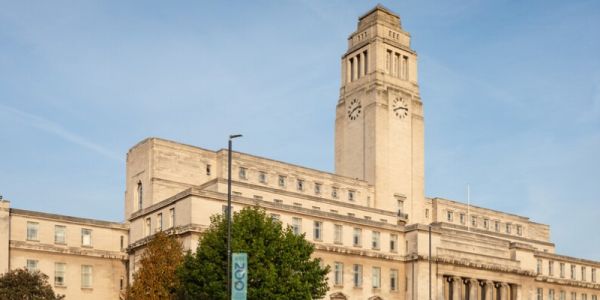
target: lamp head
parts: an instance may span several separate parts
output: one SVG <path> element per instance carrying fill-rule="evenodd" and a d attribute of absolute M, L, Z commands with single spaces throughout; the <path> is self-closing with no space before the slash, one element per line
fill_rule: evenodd
<path fill-rule="evenodd" d="M 240 134 L 233 134 L 235 135 L 231 135 L 230 134 L 229 139 L 239 138 L 237 137 L 242 137 L 242 135 Z"/>

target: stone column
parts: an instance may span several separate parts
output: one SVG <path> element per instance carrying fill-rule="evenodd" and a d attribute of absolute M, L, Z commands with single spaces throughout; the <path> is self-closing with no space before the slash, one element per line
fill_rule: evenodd
<path fill-rule="evenodd" d="M 469 278 L 464 281 L 466 286 L 468 287 L 467 291 L 468 291 L 466 295 L 465 294 L 465 299 L 470 300 L 479 300 L 479 282 L 475 279 Z"/>
<path fill-rule="evenodd" d="M 523 299 L 522 290 L 520 285 L 512 284 L 510 285 L 511 293 L 511 300 L 521 300 Z"/>
<path fill-rule="evenodd" d="M 451 283 L 451 278 L 447 277 L 443 277 L 443 281 L 442 279 L 443 285 L 443 297 L 442 297 L 438 299 L 449 300 L 451 299 L 450 291 L 451 291 L 450 287 Z"/>
<path fill-rule="evenodd" d="M 481 286 L 483 291 L 482 296 L 483 294 L 483 299 L 481 300 L 494 300 L 494 284 L 492 281 L 486 280 L 481 282 Z"/>
<path fill-rule="evenodd" d="M 453 277 L 452 278 L 452 300 L 463 300 L 462 296 L 463 292 L 462 292 L 464 288 L 463 287 L 463 280 L 459 277 L 455 276 Z"/>

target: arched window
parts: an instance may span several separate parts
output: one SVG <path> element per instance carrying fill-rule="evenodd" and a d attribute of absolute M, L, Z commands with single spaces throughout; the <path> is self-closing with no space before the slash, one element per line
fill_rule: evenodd
<path fill-rule="evenodd" d="M 330 295 L 330 300 L 347 300 L 347 296 L 340 292 L 337 292 Z"/>
<path fill-rule="evenodd" d="M 137 185 L 137 191 L 138 209 L 140 210 L 142 209 L 143 199 L 143 186 L 141 181 L 139 181 Z"/>

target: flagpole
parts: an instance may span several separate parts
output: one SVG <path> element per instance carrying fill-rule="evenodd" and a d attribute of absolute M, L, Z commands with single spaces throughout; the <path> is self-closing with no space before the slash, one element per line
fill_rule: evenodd
<path fill-rule="evenodd" d="M 471 224 L 470 217 L 470 186 L 471 185 L 467 184 L 467 226 L 468 232 L 470 229 L 470 222 Z"/>

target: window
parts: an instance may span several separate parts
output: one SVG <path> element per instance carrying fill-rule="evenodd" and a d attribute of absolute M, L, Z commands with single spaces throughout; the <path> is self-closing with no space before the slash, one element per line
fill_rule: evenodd
<path fill-rule="evenodd" d="M 597 295 L 592 295 L 591 298 L 591 300 L 598 300 L 597 297 Z"/>
<path fill-rule="evenodd" d="M 29 272 L 33 272 L 38 271 L 38 260 L 29 260 L 29 258 L 26 262 L 26 268 Z"/>
<path fill-rule="evenodd" d="M 300 191 L 304 191 L 304 180 L 298 179 L 297 182 L 297 190 Z"/>
<path fill-rule="evenodd" d="M 460 213 L 459 215 L 459 219 L 461 224 L 465 224 L 465 215 L 464 213 Z"/>
<path fill-rule="evenodd" d="M 453 220 L 453 212 L 451 211 L 447 211 L 447 221 L 452 222 Z"/>
<path fill-rule="evenodd" d="M 124 249 L 124 236 L 121 235 L 120 238 L 120 249 Z"/>
<path fill-rule="evenodd" d="M 282 188 L 286 187 L 286 176 L 280 175 L 278 177 L 278 183 L 279 187 L 284 187 Z"/>
<path fill-rule="evenodd" d="M 537 288 L 537 300 L 543 300 L 543 289 L 541 288 Z"/>
<path fill-rule="evenodd" d="M 242 179 L 246 180 L 247 178 L 247 169 L 243 167 L 239 167 L 239 178 Z"/>
<path fill-rule="evenodd" d="M 354 264 L 353 267 L 353 281 L 354 287 L 362 287 L 362 265 L 356 264 Z"/>
<path fill-rule="evenodd" d="M 522 236 L 523 232 L 522 230 L 522 226 L 521 225 L 517 225 L 516 227 L 517 231 L 517 235 Z"/>
<path fill-rule="evenodd" d="M 576 267 L 575 265 L 571 265 L 571 279 L 575 280 L 576 278 Z"/>
<path fill-rule="evenodd" d="M 145 221 L 145 225 L 144 230 L 145 236 L 147 236 L 151 235 L 151 218 L 146 218 Z"/>
<path fill-rule="evenodd" d="M 140 182 L 139 180 L 137 186 L 138 210 L 141 210 L 143 206 L 143 188 L 141 180 Z"/>
<path fill-rule="evenodd" d="M 576 292 L 571 292 L 571 300 L 576 300 L 577 299 L 577 295 Z"/>
<path fill-rule="evenodd" d="M 542 259 L 537 259 L 537 274 L 540 275 L 542 274 Z"/>
<path fill-rule="evenodd" d="M 206 175 L 209 176 L 211 175 L 211 166 L 212 165 L 208 164 L 206 166 Z"/>
<path fill-rule="evenodd" d="M 392 58 L 392 52 L 391 50 L 387 50 L 386 61 L 386 68 L 387 72 L 391 74 Z"/>
<path fill-rule="evenodd" d="M 506 226 L 506 232 L 507 234 L 511 234 L 511 229 L 512 225 L 509 223 L 507 223 Z"/>
<path fill-rule="evenodd" d="M 495 221 L 495 225 L 494 225 L 496 233 L 497 232 L 501 231 L 500 230 L 500 223 L 499 221 Z"/>
<path fill-rule="evenodd" d="M 84 288 L 91 288 L 92 286 L 92 280 L 93 266 L 87 265 L 82 265 L 81 268 L 81 287 Z"/>
<path fill-rule="evenodd" d="M 278 214 L 272 214 L 270 215 L 272 220 L 275 221 L 280 221 L 280 215 Z"/>
<path fill-rule="evenodd" d="M 169 227 L 174 227 L 175 223 L 175 208 L 170 208 L 169 211 Z"/>
<path fill-rule="evenodd" d="M 408 58 L 409 57 L 405 56 L 403 58 L 403 69 L 402 78 L 406 80 L 408 79 Z"/>
<path fill-rule="evenodd" d="M 65 286 L 65 278 L 66 264 L 64 263 L 57 263 L 59 262 L 55 263 L 54 283 L 55 286 Z"/>
<path fill-rule="evenodd" d="M 548 274 L 549 276 L 553 276 L 554 274 L 554 261 L 549 261 L 548 266 Z"/>
<path fill-rule="evenodd" d="M 372 270 L 372 287 L 377 289 L 381 287 L 381 271 L 380 267 L 373 267 Z"/>
<path fill-rule="evenodd" d="M 367 74 L 368 70 L 368 53 L 366 49 L 363 53 L 364 61 L 364 66 L 363 70 L 365 75 Z"/>
<path fill-rule="evenodd" d="M 322 231 L 323 223 L 319 221 L 314 221 L 314 225 L 313 236 L 314 240 L 321 241 L 322 239 Z"/>
<path fill-rule="evenodd" d="M 39 227 L 39 223 L 35 222 L 27 222 L 27 240 L 32 241 L 37 241 L 39 240 L 38 235 Z"/>
<path fill-rule="evenodd" d="M 484 219 L 483 222 L 483 226 L 485 229 L 489 229 L 489 219 Z"/>
<path fill-rule="evenodd" d="M 81 231 L 81 240 L 82 246 L 92 246 L 92 230 L 83 228 Z"/>
<path fill-rule="evenodd" d="M 396 234 L 390 234 L 390 252 L 397 252 L 397 238 L 398 238 Z"/>
<path fill-rule="evenodd" d="M 551 300 L 555 300 L 554 296 L 555 294 L 553 289 L 549 289 L 548 295 L 548 299 Z"/>
<path fill-rule="evenodd" d="M 594 284 L 596 281 L 596 269 L 594 268 L 592 269 L 591 270 L 591 280 Z"/>
<path fill-rule="evenodd" d="M 353 246 L 358 247 L 360 247 L 362 244 L 362 230 L 359 228 L 354 228 L 353 237 Z"/>
<path fill-rule="evenodd" d="M 353 81 L 355 77 L 354 62 L 354 58 L 350 58 L 349 60 L 350 64 L 350 81 Z"/>
<path fill-rule="evenodd" d="M 337 199 L 338 197 L 338 188 L 336 187 L 332 187 L 332 198 Z"/>
<path fill-rule="evenodd" d="M 301 234 L 302 228 L 302 220 L 301 218 L 293 217 L 292 220 L 292 229 L 294 233 L 294 234 L 299 235 Z"/>
<path fill-rule="evenodd" d="M 348 193 L 348 200 L 350 201 L 354 201 L 355 199 L 355 191 L 351 190 L 349 190 Z"/>
<path fill-rule="evenodd" d="M 472 216 L 471 219 L 471 226 L 473 227 L 477 227 L 477 218 L 476 216 Z"/>
<path fill-rule="evenodd" d="M 266 172 L 262 171 L 260 171 L 259 174 L 259 182 L 262 183 L 267 183 L 267 176 Z"/>
<path fill-rule="evenodd" d="M 581 297 L 582 300 L 587 300 L 587 294 L 582 294 Z"/>
<path fill-rule="evenodd" d="M 54 242 L 58 244 L 65 244 L 66 242 L 66 238 L 65 234 L 66 228 L 65 226 L 57 225 L 55 225 L 54 238 Z"/>
<path fill-rule="evenodd" d="M 339 286 L 343 286 L 343 263 L 337 262 L 335 262 L 334 267 L 334 285 Z"/>
<path fill-rule="evenodd" d="M 587 280 L 586 275 L 586 268 L 583 266 L 581 266 L 581 279 L 582 281 L 586 281 Z"/>
<path fill-rule="evenodd" d="M 334 243 L 337 244 L 342 244 L 343 242 L 343 226 L 338 224 L 335 224 L 334 227 Z"/>
<path fill-rule="evenodd" d="M 380 250 L 380 232 L 374 231 L 372 231 L 372 249 Z"/>
<path fill-rule="evenodd" d="M 565 276 L 565 265 L 564 263 L 560 263 L 559 266 L 559 272 L 560 278 L 564 278 Z"/>
<path fill-rule="evenodd" d="M 564 291 L 560 291 L 559 296 L 559 300 L 566 300 L 566 292 Z"/>
<path fill-rule="evenodd" d="M 428 218 L 429 218 L 429 209 L 425 209 L 425 217 Z"/>
<path fill-rule="evenodd" d="M 314 186 L 314 191 L 316 195 L 320 195 L 321 194 L 321 190 L 322 184 L 320 183 L 315 183 Z"/>
<path fill-rule="evenodd" d="M 162 231 L 163 229 L 163 220 L 162 213 L 158 213 L 157 216 L 157 231 Z"/>
<path fill-rule="evenodd" d="M 393 291 L 397 291 L 398 289 L 398 271 L 394 269 L 390 270 L 390 290 Z"/>

